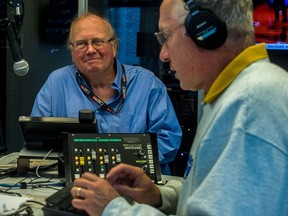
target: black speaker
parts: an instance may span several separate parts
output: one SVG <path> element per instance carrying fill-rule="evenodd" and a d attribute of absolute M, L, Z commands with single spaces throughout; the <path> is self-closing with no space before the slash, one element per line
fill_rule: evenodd
<path fill-rule="evenodd" d="M 184 0 L 189 10 L 189 13 L 186 18 L 185 23 L 186 32 L 198 46 L 204 49 L 211 50 L 216 49 L 223 45 L 227 38 L 227 27 L 225 22 L 224 22 L 211 11 L 211 10 L 198 7 L 194 2 L 194 0 Z"/>

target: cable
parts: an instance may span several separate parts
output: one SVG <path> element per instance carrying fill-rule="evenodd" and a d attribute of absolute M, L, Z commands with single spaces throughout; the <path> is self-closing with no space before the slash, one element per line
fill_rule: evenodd
<path fill-rule="evenodd" d="M 29 206 L 24 206 L 26 207 L 22 207 L 18 209 L 12 211 L 6 212 L 1 213 L 1 216 L 20 216 L 18 215 L 25 216 L 34 216 L 34 213 L 31 207 Z M 26 214 L 22 212 L 26 211 Z"/>
<path fill-rule="evenodd" d="M 0 192 L 7 193 L 10 189 L 15 188 L 25 189 L 30 188 L 50 188 L 56 190 L 58 189 L 52 187 L 62 187 L 66 185 L 66 183 L 65 182 L 60 180 L 60 181 L 55 182 L 51 181 L 52 178 L 49 179 L 44 181 L 34 182 L 40 178 L 32 179 L 31 178 L 29 182 L 24 182 L 25 179 L 28 179 L 26 178 L 23 179 L 14 184 L 12 184 L 0 183 L 0 187 L 8 187 L 8 189 L 4 190 L 0 190 Z"/>
<path fill-rule="evenodd" d="M 10 192 L 2 190 L 0 190 L 0 194 L 1 193 L 7 194 L 13 196 L 17 196 L 21 197 L 22 195 L 19 193 L 14 192 Z"/>
<path fill-rule="evenodd" d="M 34 203 L 38 204 L 42 206 L 45 206 L 45 204 L 38 201 L 32 200 L 28 200 L 27 203 Z"/>
<path fill-rule="evenodd" d="M 38 177 L 42 177 L 39 175 L 39 169 L 41 165 L 41 163 L 43 163 L 48 156 L 53 152 L 53 149 L 49 150 L 51 151 L 47 151 L 49 152 L 46 154 L 42 160 L 43 161 L 39 163 L 36 169 L 36 174 Z"/>
<path fill-rule="evenodd" d="M 15 187 L 19 187 L 19 184 L 26 179 L 28 178 L 26 177 L 23 179 L 22 179 L 14 184 L 13 185 L 7 184 L 0 184 L 0 186 L 5 187 L 9 187 L 5 192 L 9 191 L 11 188 Z"/>

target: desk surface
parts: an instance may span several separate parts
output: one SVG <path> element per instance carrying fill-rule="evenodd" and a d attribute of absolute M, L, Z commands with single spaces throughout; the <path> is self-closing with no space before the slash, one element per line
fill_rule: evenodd
<path fill-rule="evenodd" d="M 32 202 L 28 201 L 24 206 L 30 206 L 32 209 L 35 216 L 40 216 L 44 215 L 42 209 L 46 202 L 45 201 L 46 198 L 54 193 L 58 190 L 62 188 L 63 179 L 51 178 L 52 175 L 46 174 L 45 178 L 39 178 L 33 173 L 28 174 L 23 177 L 9 177 L 0 179 L 0 191 L 6 191 L 12 193 L 18 193 L 22 195 L 22 197 L 29 197 L 33 201 L 37 201 L 37 203 Z M 182 180 L 182 177 L 168 176 L 163 175 L 162 178 L 164 183 L 169 180 L 174 179 Z M 22 185 L 23 189 L 20 188 Z M 0 192 L 1 194 L 5 194 L 3 193 Z M 26 183 L 26 188 L 25 186 Z"/>
<path fill-rule="evenodd" d="M 21 194 L 22 197 L 26 197 L 30 198 L 31 202 L 29 201 L 24 204 L 23 207 L 27 206 L 31 207 L 35 216 L 39 216 L 43 215 L 42 209 L 45 204 L 45 199 L 57 191 L 62 188 L 63 182 L 62 180 L 55 179 L 55 180 L 47 178 L 37 178 L 30 176 L 32 177 L 9 177 L 0 179 L 0 186 L 1 194 L 4 195 L 6 194 L 1 192 L 4 191 L 11 193 L 16 193 Z M 1 200 L 2 205 L 6 200 Z M 19 187 L 23 187 L 22 189 Z M 0 214 L 1 216 L 1 211 Z"/>

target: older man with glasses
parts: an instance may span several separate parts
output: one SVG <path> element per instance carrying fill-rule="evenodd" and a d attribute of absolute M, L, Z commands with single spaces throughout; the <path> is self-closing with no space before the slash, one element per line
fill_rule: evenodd
<path fill-rule="evenodd" d="M 51 73 L 46 82 L 37 95 L 32 109 L 31 116 L 76 117 L 81 109 L 90 109 L 94 111 L 97 119 L 98 127 L 100 133 L 156 133 L 158 142 L 159 156 L 162 174 L 170 175 L 169 163 L 173 161 L 177 153 L 180 146 L 182 135 L 181 128 L 164 84 L 150 71 L 142 67 L 122 64 L 117 58 L 118 43 L 119 41 L 113 28 L 109 22 L 93 13 L 89 12 L 75 18 L 71 24 L 69 37 L 67 43 L 69 49 L 71 49 L 72 59 L 74 64 L 63 67 Z"/>

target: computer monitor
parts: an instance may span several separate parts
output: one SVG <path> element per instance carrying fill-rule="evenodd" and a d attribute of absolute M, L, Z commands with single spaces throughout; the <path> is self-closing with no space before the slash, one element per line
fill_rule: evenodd
<path fill-rule="evenodd" d="M 253 17 L 256 43 L 260 43 L 265 42 L 267 50 L 288 50 L 288 23 L 283 16 L 282 11 L 278 7 L 274 12 L 273 2 L 272 0 L 264 1 L 259 1 L 253 0 Z M 285 5 L 288 5 L 288 0 L 285 0 Z M 275 15 L 278 14 L 278 17 Z"/>
<path fill-rule="evenodd" d="M 288 70 L 288 60 L 287 62 L 288 54 L 288 23 L 283 20 L 284 18 L 281 10 L 276 11 L 279 16 L 279 20 L 276 20 L 275 12 L 273 6 L 273 0 L 263 1 L 265 0 L 253 0 L 253 16 L 255 35 L 255 39 L 256 43 L 262 43 L 262 42 L 266 43 L 266 47 L 268 51 L 271 62 L 276 64 L 282 67 L 286 70 Z M 284 0 L 287 7 L 288 5 L 288 0 Z"/>
<path fill-rule="evenodd" d="M 80 122 L 78 118 L 54 117 L 39 117 L 23 116 L 19 116 L 19 123 L 22 134 L 25 141 L 25 147 L 29 150 L 58 150 L 63 151 L 63 141 L 67 136 L 68 133 L 98 133 L 98 129 L 96 120 L 89 122 Z"/>

